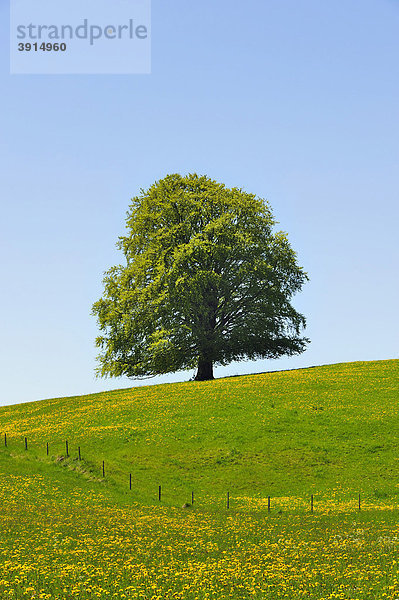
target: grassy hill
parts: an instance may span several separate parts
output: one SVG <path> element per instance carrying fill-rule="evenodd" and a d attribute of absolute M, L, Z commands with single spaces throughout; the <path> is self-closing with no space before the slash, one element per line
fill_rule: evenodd
<path fill-rule="evenodd" d="M 0 408 L 0 430 L 7 434 L 7 448 L 3 446 L 0 453 L 0 468 L 5 472 L 26 473 L 39 471 L 52 477 L 67 479 L 73 485 L 100 487 L 118 501 L 133 500 L 146 504 L 157 502 L 158 485 L 162 485 L 162 503 L 178 506 L 190 499 L 193 490 L 198 503 L 210 504 L 229 490 L 232 497 L 301 496 L 338 490 L 343 497 L 361 491 L 366 495 L 378 498 L 395 498 L 399 491 L 399 471 L 397 447 L 397 433 L 399 429 L 399 360 L 346 363 L 295 370 L 225 378 L 209 382 L 191 382 L 139 387 L 83 396 L 53 399 Z M 69 457 L 66 456 L 65 440 L 69 443 Z M 132 474 L 132 491 L 129 490 L 129 474 Z M 28 451 L 24 447 L 24 436 L 28 439 Z M 105 463 L 105 480 L 102 476 L 103 459 Z M 77 460 L 79 446 L 82 460 Z M 45 452 L 49 442 L 49 458 Z"/>
<path fill-rule="evenodd" d="M 7 444 L 0 447 L 0 600 L 293 600 L 396 600 L 399 596 L 398 456 L 397 447 L 399 384 L 399 360 L 342 364 L 200 382 L 143 387 L 78 397 L 56 399 L 0 408 L 0 430 L 7 434 Z M 194 507 L 182 508 L 183 502 L 191 501 L 191 491 L 195 492 Z M 315 511 L 310 512 L 309 495 L 315 494 Z M 362 509 L 358 512 L 357 493 L 362 490 Z M 232 495 L 229 510 L 226 505 L 226 490 Z M 271 511 L 267 511 L 267 495 L 272 497 Z M 162 503 L 156 496 L 162 484 Z"/>

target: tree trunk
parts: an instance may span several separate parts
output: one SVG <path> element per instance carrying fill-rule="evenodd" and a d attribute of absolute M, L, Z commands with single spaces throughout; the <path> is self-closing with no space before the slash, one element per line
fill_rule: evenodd
<path fill-rule="evenodd" d="M 198 366 L 197 373 L 195 377 L 195 381 L 201 381 L 210 380 L 214 379 L 213 372 L 213 364 L 212 360 L 204 359 L 200 357 L 198 360 Z"/>

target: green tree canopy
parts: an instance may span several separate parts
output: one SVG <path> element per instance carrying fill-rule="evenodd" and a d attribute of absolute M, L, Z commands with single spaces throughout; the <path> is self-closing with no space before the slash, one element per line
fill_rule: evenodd
<path fill-rule="evenodd" d="M 103 334 L 95 341 L 101 351 L 97 373 L 102 376 L 145 377 L 197 367 L 197 380 L 213 379 L 213 365 L 225 365 L 234 360 L 268 358 L 302 353 L 308 340 L 300 335 L 306 319 L 289 303 L 293 294 L 300 290 L 307 277 L 298 263 L 285 233 L 272 231 L 275 222 L 270 207 L 264 200 L 236 188 L 231 189 L 205 176 L 172 174 L 157 182 L 134 198 L 127 214 L 127 235 L 119 238 L 118 246 L 125 256 L 125 264 L 113 267 L 104 275 L 104 296 L 92 306 Z"/>

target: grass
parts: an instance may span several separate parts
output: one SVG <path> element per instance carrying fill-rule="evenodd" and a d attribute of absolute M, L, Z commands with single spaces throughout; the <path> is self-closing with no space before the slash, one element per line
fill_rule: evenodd
<path fill-rule="evenodd" d="M 306 598 L 313 600 L 399 598 L 399 587 L 396 561 L 399 542 L 399 489 L 397 444 L 399 385 L 399 360 L 351 363 L 199 382 L 143 387 L 78 397 L 54 399 L 0 408 L 0 430 L 7 434 L 7 445 L 0 450 L 0 500 L 4 509 L 0 516 L 0 598 L 36 599 L 109 598 L 150 599 L 263 598 L 272 600 Z M 183 509 L 183 502 L 191 502 L 191 491 L 195 491 L 195 506 Z M 314 513 L 310 514 L 310 494 L 314 495 Z M 226 491 L 230 491 L 230 510 L 226 509 Z M 359 490 L 363 511 L 356 510 Z M 158 503 L 158 485 L 162 485 L 162 502 Z M 65 456 L 65 440 L 69 440 L 69 457 Z M 271 513 L 267 511 L 267 495 L 271 496 Z M 77 447 L 81 447 L 82 461 L 77 460 Z M 129 472 L 133 475 L 131 492 L 129 488 Z M 24 450 L 24 437 L 28 437 L 28 450 Z M 107 473 L 102 478 L 102 459 Z"/>

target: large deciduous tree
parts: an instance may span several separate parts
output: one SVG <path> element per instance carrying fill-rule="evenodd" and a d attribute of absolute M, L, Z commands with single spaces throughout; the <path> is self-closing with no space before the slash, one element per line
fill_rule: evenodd
<path fill-rule="evenodd" d="M 145 377 L 197 367 L 196 380 L 213 379 L 213 365 L 225 365 L 234 360 L 274 358 L 303 352 L 308 340 L 300 335 L 306 320 L 290 303 L 293 294 L 300 290 L 308 276 L 297 263 L 296 255 L 283 232 L 272 232 L 275 222 L 269 205 L 262 199 L 236 188 L 229 189 L 205 176 L 172 174 L 157 182 L 134 198 L 127 214 L 127 234 L 119 238 L 118 247 L 124 252 L 125 264 L 113 267 L 104 275 L 104 296 L 93 305 L 93 314 L 97 316 L 102 335 L 95 340 L 101 351 L 97 373 L 102 376 Z"/>

